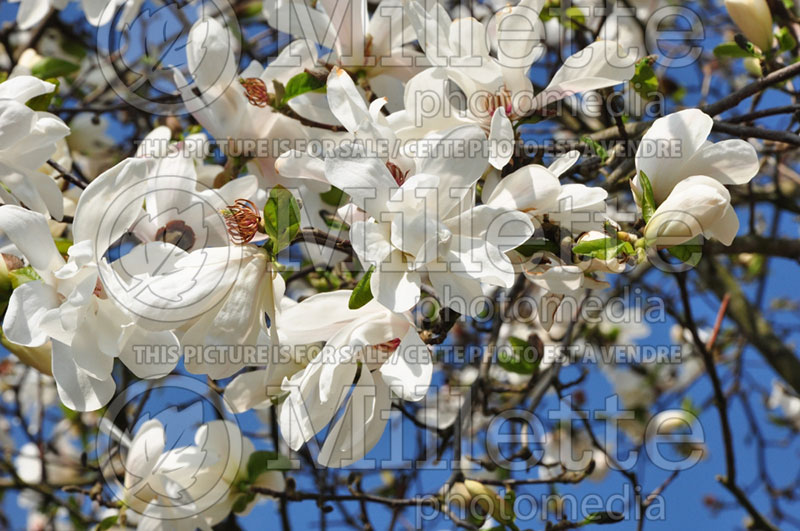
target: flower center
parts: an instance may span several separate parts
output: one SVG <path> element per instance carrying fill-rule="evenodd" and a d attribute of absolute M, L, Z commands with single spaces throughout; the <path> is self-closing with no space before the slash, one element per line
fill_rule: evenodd
<path fill-rule="evenodd" d="M 404 172 L 395 164 L 391 162 L 387 162 L 386 165 L 390 172 L 393 178 L 398 185 L 398 186 L 402 186 L 406 180 L 408 176 L 409 171 Z"/>
<path fill-rule="evenodd" d="M 249 242 L 254 238 L 257 233 L 261 223 L 261 217 L 259 212 L 255 205 L 252 201 L 245 199 L 237 199 L 234 205 L 227 206 L 226 209 L 221 211 L 224 217 L 228 232 L 233 242 L 237 244 L 244 244 Z"/>
<path fill-rule="evenodd" d="M 246 96 L 250 104 L 259 107 L 266 107 L 269 103 L 270 96 L 267 90 L 265 82 L 259 78 L 248 78 L 246 79 L 240 79 L 240 84 L 244 87 Z"/>
<path fill-rule="evenodd" d="M 380 351 L 390 353 L 394 352 L 399 346 L 401 342 L 401 338 L 395 338 L 388 341 L 377 345 L 374 347 Z"/>
<path fill-rule="evenodd" d="M 504 86 L 500 91 L 493 95 L 489 95 L 485 97 L 486 109 L 490 118 L 492 117 L 497 109 L 502 108 L 505 110 L 507 116 L 511 117 L 513 109 L 511 92 Z"/>
<path fill-rule="evenodd" d="M 194 246 L 196 239 L 194 231 L 181 220 L 174 220 L 169 222 L 164 226 L 159 229 L 156 233 L 155 240 L 170 243 L 188 252 Z"/>

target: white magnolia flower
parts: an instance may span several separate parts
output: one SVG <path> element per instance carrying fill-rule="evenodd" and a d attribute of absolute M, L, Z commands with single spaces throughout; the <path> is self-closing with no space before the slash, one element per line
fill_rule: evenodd
<path fill-rule="evenodd" d="M 759 161 L 754 147 L 744 140 L 734 139 L 713 143 L 707 140 L 713 126 L 713 119 L 698 109 L 689 109 L 658 119 L 644 136 L 636 155 L 636 175 L 631 183 L 637 203 L 642 199 L 641 173 L 645 173 L 651 184 L 654 198 L 658 209 L 645 230 L 647 239 L 664 246 L 677 245 L 701 234 L 714 237 L 729 246 L 739 228 L 738 216 L 730 203 L 730 194 L 723 185 L 745 185 L 759 172 Z"/>
<path fill-rule="evenodd" d="M 529 215 L 538 227 L 545 219 L 551 223 L 556 224 L 577 236 L 584 232 L 601 228 L 605 220 L 607 191 L 599 187 L 591 187 L 577 183 L 560 184 L 559 179 L 580 159 L 580 152 L 571 151 L 553 161 L 549 167 L 534 164 L 524 166 L 483 190 L 484 203 L 489 206 L 521 211 Z"/>
<path fill-rule="evenodd" d="M 0 198 L 6 204 L 23 204 L 32 210 L 61 219 L 63 212 L 61 190 L 53 178 L 39 170 L 57 150 L 57 142 L 69 134 L 69 128 L 57 117 L 47 112 L 35 111 L 26 106 L 26 102 L 35 97 L 50 93 L 56 86 L 30 76 L 17 76 L 0 83 L 0 184 Z"/>
<path fill-rule="evenodd" d="M 566 473 L 579 473 L 587 468 L 594 460 L 594 468 L 588 479 L 595 481 L 603 480 L 609 469 L 609 463 L 604 451 L 595 447 L 590 436 L 584 430 L 578 431 L 571 429 L 561 429 L 545 435 L 544 452 L 537 470 L 541 479 L 552 479 Z"/>
<path fill-rule="evenodd" d="M 241 493 L 235 486 L 239 479 L 246 477 L 248 460 L 254 451 L 253 443 L 242 435 L 238 427 L 232 422 L 220 420 L 201 425 L 195 434 L 194 445 L 168 449 L 164 427 L 157 418 L 143 422 L 132 441 L 125 435 L 116 435 L 127 450 L 124 466 L 124 476 L 122 497 L 126 505 L 133 511 L 132 520 L 138 521 L 138 529 L 157 529 L 166 519 L 178 529 L 210 529 L 228 516 Z M 255 478 L 251 478 L 252 484 L 276 490 L 284 490 L 283 474 L 276 471 L 268 471 Z M 249 504 L 248 508 L 267 497 L 260 495 Z M 103 426 L 114 433 L 115 427 Z"/>
<path fill-rule="evenodd" d="M 343 467 L 360 460 L 379 440 L 386 425 L 391 407 L 392 393 L 403 400 L 418 401 L 424 397 L 431 382 L 432 362 L 429 347 L 422 341 L 408 316 L 394 313 L 373 301 L 357 310 L 346 310 L 352 292 L 348 290 L 315 295 L 282 313 L 282 344 L 301 347 L 324 341 L 326 345 L 303 370 L 284 380 L 282 390 L 288 394 L 278 410 L 282 435 L 292 449 L 297 450 L 333 420 L 337 411 L 344 407 L 344 413 L 329 430 L 318 459 L 324 466 Z"/>
<path fill-rule="evenodd" d="M 118 9 L 123 6 L 123 13 L 118 26 L 120 30 L 126 24 L 131 22 L 141 7 L 143 0 L 81 0 L 81 6 L 89 23 L 94 26 L 102 26 L 110 22 Z M 13 3 L 20 3 L 20 7 L 17 13 L 17 22 L 20 28 L 24 30 L 31 28 L 41 21 L 54 9 L 60 10 L 65 8 L 71 0 L 9 0 Z"/>
<path fill-rule="evenodd" d="M 129 159 L 97 178 L 84 192 L 78 204 L 73 225 L 74 244 L 69 248 L 69 261 L 65 262 L 52 240 L 47 220 L 43 215 L 12 205 L 0 206 L 0 228 L 14 244 L 39 278 L 19 286 L 12 294 L 3 324 L 4 333 L 9 341 L 28 347 L 42 346 L 50 339 L 52 346 L 52 371 L 61 401 L 73 410 L 84 411 L 96 410 L 109 401 L 116 387 L 111 374 L 115 357 L 119 357 L 140 377 L 164 376 L 175 364 L 145 364 L 134 355 L 133 346 L 145 344 L 177 345 L 177 341 L 170 331 L 148 332 L 134 325 L 130 318 L 109 298 L 99 277 L 96 257 L 104 254 L 108 246 L 98 242 L 114 242 L 126 231 L 126 219 L 134 220 L 140 206 L 115 212 L 115 219 L 121 222 L 114 226 L 104 226 L 101 222 L 107 207 L 103 190 L 109 188 L 125 189 L 145 171 L 145 161 Z"/>
<path fill-rule="evenodd" d="M 617 85 L 633 77 L 636 61 L 622 57 L 618 44 L 608 41 L 596 42 L 567 59 L 544 90 L 534 96 L 533 85 L 528 76 L 531 65 L 543 55 L 545 48 L 542 44 L 543 30 L 539 16 L 544 6 L 544 0 L 524 0 L 514 7 L 509 6 L 496 13 L 496 39 L 497 58 L 491 56 L 485 27 L 472 17 L 452 21 L 441 4 L 435 2 L 428 11 L 417 2 L 411 2 L 409 14 L 427 58 L 435 67 L 418 74 L 407 83 L 405 93 L 405 110 L 391 117 L 401 136 L 414 136 L 427 131 L 452 126 L 454 121 L 478 124 L 488 134 L 492 166 L 501 170 L 512 158 L 515 136 L 512 122 L 528 115 L 534 111 L 571 95 Z M 463 93 L 463 105 L 454 106 L 449 97 L 448 80 L 453 81 Z M 431 95 L 438 97 L 432 109 Z"/>
<path fill-rule="evenodd" d="M 788 391 L 785 386 L 776 380 L 773 382 L 771 394 L 768 403 L 769 409 L 781 409 L 785 417 L 796 429 L 800 429 L 800 398 Z"/>
<path fill-rule="evenodd" d="M 69 125 L 71 132 L 67 140 L 68 145 L 74 155 L 75 161 L 84 174 L 89 180 L 93 180 L 96 176 L 113 166 L 118 159 L 119 155 L 116 148 L 116 142 L 110 134 L 111 124 L 106 116 L 89 113 L 78 113 L 70 120 Z"/>
<path fill-rule="evenodd" d="M 770 8 L 766 0 L 725 0 L 725 6 L 730 16 L 746 37 L 764 52 L 771 50 L 774 38 L 773 33 L 773 20 Z"/>
<path fill-rule="evenodd" d="M 110 264 L 104 260 L 100 265 L 106 291 L 144 329 L 161 333 L 180 328 L 182 345 L 204 349 L 256 344 L 261 334 L 275 327 L 277 316 L 276 302 L 282 297 L 286 285 L 270 261 L 265 250 L 253 245 L 237 245 L 203 248 L 187 253 L 169 243 L 153 242 L 138 246 L 119 260 Z M 224 349 L 216 351 L 218 357 L 194 356 L 185 360 L 186 370 L 218 379 L 231 376 L 247 364 L 241 356 L 226 356 Z M 271 321 L 268 327 L 265 316 Z"/>
<path fill-rule="evenodd" d="M 308 41 L 307 46 L 318 44 L 332 52 L 325 58 L 328 63 L 340 65 L 346 69 L 365 73 L 371 89 L 378 95 L 387 97 L 393 102 L 402 100 L 403 84 L 421 68 L 417 65 L 420 55 L 415 49 L 404 46 L 417 38 L 405 13 L 406 5 L 403 0 L 381 0 L 370 19 L 367 7 L 367 0 L 354 0 L 347 2 L 335 0 L 322 0 L 314 5 L 306 0 L 277 0 L 263 3 L 263 11 L 269 25 L 283 32 Z"/>
<path fill-rule="evenodd" d="M 641 195 L 640 173 L 644 171 L 651 183 L 656 204 L 661 204 L 680 181 L 691 176 L 701 175 L 710 177 L 725 185 L 736 185 L 747 184 L 759 171 L 759 163 L 755 148 L 745 140 L 731 139 L 715 143 L 708 141 L 713 125 L 713 119 L 698 109 L 688 109 L 656 120 L 642 139 L 636 155 L 636 175 L 631 183 L 637 197 Z"/>
<path fill-rule="evenodd" d="M 313 135 L 328 135 L 327 131 L 304 126 L 296 120 L 274 110 L 270 105 L 275 97 L 273 81 L 286 85 L 293 76 L 314 67 L 316 63 L 308 43 L 296 41 L 287 46 L 278 57 L 265 68 L 255 61 L 239 74 L 234 51 L 237 44 L 234 36 L 215 19 L 204 19 L 195 23 L 190 31 L 187 47 L 187 65 L 196 82 L 190 86 L 179 71 L 175 71 L 175 81 L 181 92 L 187 109 L 218 142 L 241 141 L 242 145 L 233 147 L 237 154 L 258 155 L 256 162 L 261 173 L 270 186 L 275 184 L 274 162 L 277 155 L 272 144 L 253 145 L 258 141 L 265 142 L 270 139 L 309 139 Z M 338 124 L 330 114 L 323 94 L 310 92 L 289 100 L 288 105 L 297 114 L 317 123 Z M 198 97 L 193 89 L 200 91 Z"/>
<path fill-rule="evenodd" d="M 353 221 L 350 233 L 354 248 L 362 263 L 375 267 L 370 280 L 372 292 L 381 303 L 397 312 L 407 311 L 418 302 L 424 272 L 447 305 L 459 305 L 459 311 L 469 312 L 470 302 L 481 295 L 480 281 L 509 287 L 514 281 L 513 267 L 503 253 L 525 242 L 534 233 L 529 218 L 520 212 L 487 206 L 474 206 L 474 186 L 486 167 L 486 156 L 466 157 L 458 151 L 481 141 L 484 133 L 475 126 L 465 125 L 427 136 L 411 157 L 387 161 L 367 151 L 367 144 L 354 143 L 325 161 L 316 163 L 316 174 L 349 194 L 354 204 L 369 216 L 368 221 Z M 381 124 L 356 96 L 343 98 L 335 113 L 345 115 L 353 130 L 361 131 L 359 126 Z"/>
<path fill-rule="evenodd" d="M 160 157 L 151 157 L 153 163 L 148 166 L 148 174 L 135 186 L 144 199 L 141 215 L 128 230 L 142 242 L 168 242 L 187 252 L 207 247 L 224 247 L 230 245 L 230 237 L 223 211 L 238 200 L 255 200 L 259 189 L 257 176 L 247 175 L 233 179 L 218 188 L 200 183 L 200 175 L 205 172 L 203 161 L 196 158 L 188 147 L 190 141 L 170 145 L 169 152 Z M 155 148 L 160 143 L 154 142 L 151 147 Z M 114 189 L 107 193 L 115 193 Z"/>
<path fill-rule="evenodd" d="M 702 175 L 697 175 L 686 178 L 678 183 L 667 198 L 656 210 L 644 230 L 644 236 L 649 245 L 668 247 L 682 244 L 700 235 L 714 238 L 726 245 L 730 245 L 735 237 L 739 227 L 738 217 L 731 203 L 730 193 L 718 180 Z"/>
<path fill-rule="evenodd" d="M 83 469 L 81 462 L 81 449 L 80 444 L 69 429 L 71 422 L 63 418 L 54 428 L 47 445 L 41 450 L 35 442 L 28 442 L 19 447 L 19 453 L 14 460 L 14 467 L 19 478 L 26 483 L 33 485 L 41 484 L 46 481 L 49 485 L 67 485 L 80 482 Z"/>

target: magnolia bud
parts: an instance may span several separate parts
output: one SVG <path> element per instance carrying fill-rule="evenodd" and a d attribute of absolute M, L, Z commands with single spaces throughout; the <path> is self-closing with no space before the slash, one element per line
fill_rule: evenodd
<path fill-rule="evenodd" d="M 759 78 L 763 77 L 763 72 L 761 62 L 758 58 L 752 57 L 748 57 L 743 60 L 743 65 L 746 71 L 753 76 Z"/>
<path fill-rule="evenodd" d="M 0 343 L 23 363 L 35 369 L 44 374 L 52 375 L 51 360 L 51 346 L 49 342 L 37 347 L 26 347 L 10 342 L 0 330 Z M 11 296 L 13 289 L 10 272 L 23 267 L 23 263 L 17 256 L 6 254 L 0 254 L 0 308 L 5 309 Z"/>
<path fill-rule="evenodd" d="M 649 246 L 668 247 L 676 246 L 691 240 L 700 234 L 713 237 L 726 245 L 730 245 L 738 230 L 739 224 L 737 215 L 730 202 L 730 192 L 718 181 L 708 176 L 692 176 L 678 183 L 666 199 L 656 210 L 644 230 L 644 236 Z"/>
<path fill-rule="evenodd" d="M 726 7 L 731 18 L 746 37 L 763 51 L 771 50 L 773 39 L 773 22 L 772 15 L 766 0 L 725 0 Z"/>

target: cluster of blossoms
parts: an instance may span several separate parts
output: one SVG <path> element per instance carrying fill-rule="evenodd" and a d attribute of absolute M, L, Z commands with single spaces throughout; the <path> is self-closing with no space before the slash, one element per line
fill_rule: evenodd
<path fill-rule="evenodd" d="M 338 468 L 359 461 L 377 444 L 385 430 L 393 401 L 422 401 L 429 393 L 435 367 L 428 336 L 415 324 L 424 297 L 455 313 L 477 318 L 484 309 L 472 303 L 494 289 L 511 289 L 520 280 L 557 299 L 608 286 L 603 278 L 644 262 L 649 251 L 671 248 L 677 256 L 701 235 L 729 246 L 740 227 L 727 185 L 747 184 L 760 170 L 755 148 L 744 140 L 708 141 L 714 121 L 700 110 L 688 109 L 657 119 L 642 139 L 630 185 L 643 222 L 624 231 L 606 204 L 607 190 L 569 181 L 582 162 L 579 150 L 560 153 L 545 165 L 516 155 L 521 126 L 551 116 L 548 108 L 576 95 L 628 85 L 639 57 L 625 53 L 616 40 L 597 40 L 566 59 L 549 80 L 530 75 L 543 53 L 540 16 L 545 0 L 524 0 L 480 21 L 469 17 L 453 19 L 438 2 L 383 0 L 370 19 L 366 0 L 350 2 L 265 1 L 264 14 L 269 25 L 295 38 L 267 67 L 255 62 L 238 72 L 230 30 L 213 17 L 196 22 L 190 32 L 186 51 L 193 87 L 176 71 L 188 112 L 237 161 L 220 168 L 189 149 L 195 141 L 207 142 L 206 132 L 179 136 L 166 125 L 152 130 L 135 154 L 92 178 L 85 188 L 61 185 L 59 179 L 73 167 L 67 143 L 76 132 L 54 115 L 32 108 L 31 101 L 56 91 L 55 85 L 21 72 L 0 84 L 0 229 L 5 237 L 4 266 L 14 285 L 3 320 L 3 333 L 18 358 L 53 377 L 60 403 L 77 412 L 91 412 L 107 406 L 118 390 L 112 372 L 120 363 L 138 379 L 159 379 L 175 371 L 181 357 L 142 357 L 142 350 L 257 346 L 270 354 L 266 360 L 188 355 L 181 363 L 188 372 L 227 382 L 224 398 L 233 413 L 274 408 L 283 439 L 294 451 L 328 428 L 317 462 Z M 133 439 L 118 436 L 128 452 L 123 498 L 145 527 L 176 491 L 187 497 L 221 475 L 230 490 L 248 471 L 227 469 L 207 454 L 225 454 L 218 432 L 231 426 L 212 423 L 199 428 L 195 446 L 165 451 L 164 428 L 156 419 L 143 424 Z M 287 284 L 295 271 L 280 262 L 299 247 L 307 263 L 329 268 L 360 263 L 348 287 L 310 295 Z M 176 506 L 170 518 L 191 507 L 187 528 L 214 526 L 232 510 L 238 498 L 233 495 L 212 507 Z M 84 2 L 90 23 L 102 26 L 117 8 L 135 11 L 139 2 Z M 22 0 L 20 23 L 29 28 L 52 8 L 49 1 Z M 272 470 L 248 482 L 281 490 L 284 477 Z M 288 141 L 280 152 L 235 147 L 274 139 Z M 553 432 L 548 442 L 548 460 L 556 455 L 565 435 Z M 321 152 L 300 147 L 315 142 L 334 146 Z M 550 332 L 554 316 L 542 314 L 539 325 Z M 337 32 L 308 30 L 329 27 L 332 19 L 342 24 Z M 245 438 L 244 456 L 254 451 Z M 618 368 L 606 367 L 612 382 Z M 387 15 L 402 6 L 402 16 Z"/>

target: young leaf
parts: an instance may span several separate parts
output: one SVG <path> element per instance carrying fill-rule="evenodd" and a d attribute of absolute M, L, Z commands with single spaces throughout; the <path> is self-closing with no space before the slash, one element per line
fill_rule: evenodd
<path fill-rule="evenodd" d="M 498 364 L 507 371 L 519 374 L 529 375 L 533 373 L 540 362 L 535 359 L 535 352 L 533 348 L 527 341 L 514 337 L 509 337 L 509 342 L 511 349 L 500 349 L 498 353 Z"/>
<path fill-rule="evenodd" d="M 759 54 L 753 49 L 744 49 L 734 42 L 726 42 L 715 47 L 713 51 L 714 55 L 719 58 L 738 58 L 759 57 Z"/>
<path fill-rule="evenodd" d="M 634 76 L 631 78 L 630 83 L 634 90 L 646 100 L 654 97 L 658 91 L 659 87 L 659 81 L 652 66 L 654 59 L 650 57 L 646 57 L 637 62 Z"/>
<path fill-rule="evenodd" d="M 371 277 L 376 266 L 371 266 L 370 268 L 355 287 L 349 300 L 348 307 L 352 310 L 358 309 L 362 307 L 372 300 L 373 296 L 370 285 Z"/>
<path fill-rule="evenodd" d="M 9 272 L 9 277 L 11 281 L 11 286 L 15 289 L 21 285 L 32 281 L 41 280 L 41 278 L 31 266 L 27 266 Z"/>
<path fill-rule="evenodd" d="M 31 99 L 25 104 L 34 111 L 47 111 L 52 101 L 57 94 L 60 83 L 57 78 L 46 79 L 46 81 L 55 85 L 54 90 L 48 93 L 42 94 Z"/>
<path fill-rule="evenodd" d="M 110 529 L 116 525 L 119 515 L 113 515 L 103 519 L 98 525 L 96 529 L 98 531 L 105 531 Z"/>
<path fill-rule="evenodd" d="M 250 503 L 255 499 L 255 493 L 249 492 L 251 493 L 244 493 L 239 496 L 234 503 L 232 507 L 232 512 L 237 514 L 245 511 Z"/>
<path fill-rule="evenodd" d="M 797 42 L 787 27 L 781 27 L 779 31 L 776 36 L 778 40 L 780 48 L 780 52 L 788 51 L 793 49 L 797 46 Z"/>
<path fill-rule="evenodd" d="M 621 241 L 616 238 L 609 237 L 594 240 L 582 241 L 573 247 L 573 253 L 577 255 L 587 256 L 602 260 L 606 260 L 614 258 L 621 255 L 629 256 L 635 254 L 635 250 L 632 244 L 626 241 Z"/>
<path fill-rule="evenodd" d="M 596 141 L 591 138 L 587 135 L 584 135 L 581 139 L 582 142 L 588 145 L 601 160 L 604 164 L 608 160 L 609 156 L 607 150 L 601 145 Z"/>
<path fill-rule="evenodd" d="M 284 105 L 293 98 L 308 92 L 316 91 L 321 92 L 325 92 L 325 82 L 306 72 L 303 72 L 296 75 L 289 80 L 285 87 L 285 93 L 281 99 L 281 104 Z"/>
<path fill-rule="evenodd" d="M 293 239 L 300 229 L 300 212 L 296 201 L 291 192 L 281 185 L 278 185 L 271 190 L 269 198 L 264 208 L 264 228 L 271 241 L 273 254 L 277 254 L 290 245 Z"/>
<path fill-rule="evenodd" d="M 651 182 L 645 172 L 641 170 L 640 175 L 640 181 L 643 192 L 641 200 L 642 200 L 641 205 L 643 217 L 645 222 L 648 222 L 654 213 L 656 208 Z"/>
<path fill-rule="evenodd" d="M 670 254 L 681 261 L 693 266 L 697 266 L 702 256 L 702 246 L 699 241 L 699 237 L 679 245 L 671 247 L 667 249 Z"/>
<path fill-rule="evenodd" d="M 250 482 L 254 482 L 260 475 L 268 471 L 287 471 L 292 469 L 291 461 L 286 457 L 279 454 L 273 451 L 255 451 L 249 457 L 247 465 L 247 477 Z"/>
<path fill-rule="evenodd" d="M 65 76 L 78 71 L 80 67 L 76 64 L 69 61 L 53 57 L 45 57 L 31 67 L 31 74 L 41 79 L 45 79 Z"/>

